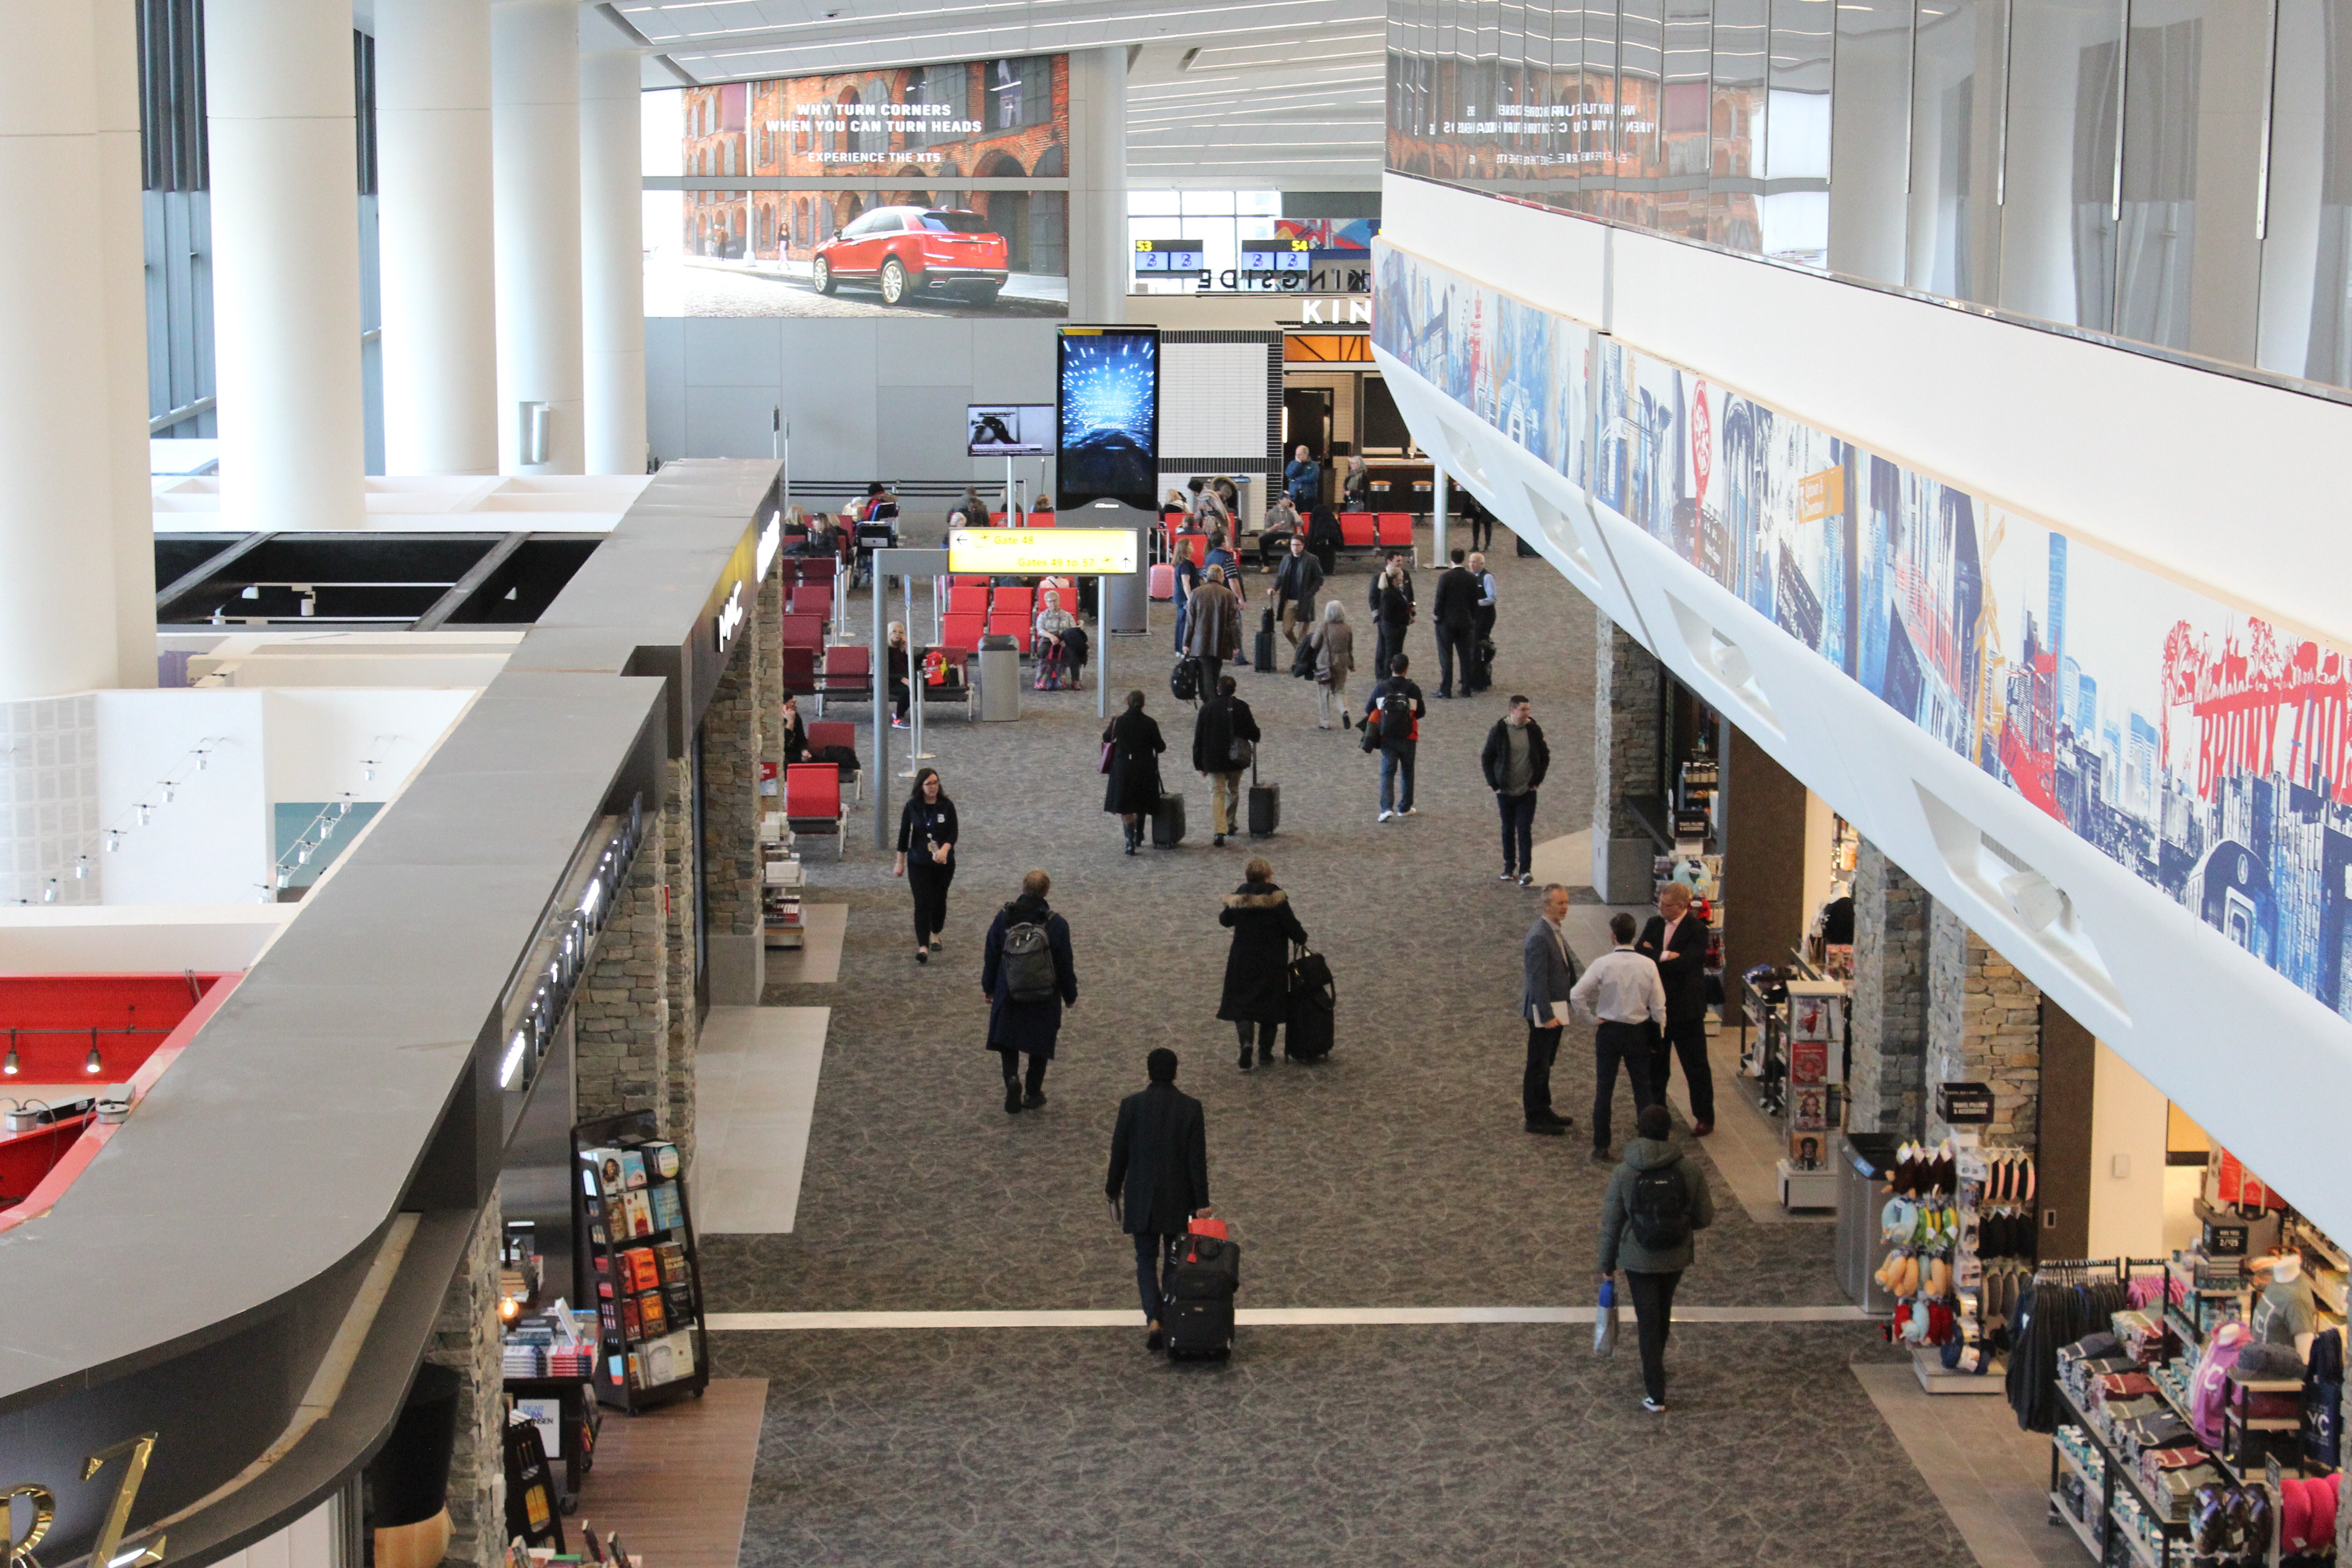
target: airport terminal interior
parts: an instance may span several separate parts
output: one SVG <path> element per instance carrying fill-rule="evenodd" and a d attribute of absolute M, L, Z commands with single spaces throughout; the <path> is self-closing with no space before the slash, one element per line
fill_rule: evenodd
<path fill-rule="evenodd" d="M 62 0 L 16 17 L 0 74 L 0 1484 L 9 1568 L 719 1568 L 1159 1563 L 1784 1568 L 2312 1568 L 2352 1551 L 2340 1436 L 2352 1232 L 2352 631 L 2341 465 L 2352 423 L 2352 0 Z"/>

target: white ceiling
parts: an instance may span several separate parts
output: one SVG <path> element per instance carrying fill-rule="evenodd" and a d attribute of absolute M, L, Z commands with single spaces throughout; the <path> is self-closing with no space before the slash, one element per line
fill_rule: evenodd
<path fill-rule="evenodd" d="M 1128 111 L 1129 184 L 1133 187 L 1370 189 L 1379 186 L 1383 115 L 1382 0 L 1238 0 L 1218 5 L 1176 0 L 614 0 L 613 6 L 653 47 L 645 81 L 650 86 L 740 79 L 1126 46 L 1129 54 Z"/>

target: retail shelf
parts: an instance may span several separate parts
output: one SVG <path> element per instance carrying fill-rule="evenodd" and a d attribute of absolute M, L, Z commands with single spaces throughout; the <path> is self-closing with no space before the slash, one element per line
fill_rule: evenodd
<path fill-rule="evenodd" d="M 2120 1485 L 2130 1493 L 2148 1515 L 2168 1528 L 2173 1525 L 2168 1510 L 2158 1507 L 2141 1481 L 2135 1466 L 2120 1462 L 2119 1454 L 2063 1384 L 2057 1390 L 2062 1402 L 2075 1424 L 2083 1428 Z"/>
<path fill-rule="evenodd" d="M 2092 1489 L 2100 1489 L 2103 1484 L 2101 1478 L 2093 1475 L 2070 1449 L 2063 1445 L 2055 1444 L 2053 1439 L 2053 1446 L 2063 1464 L 2076 1474 Z"/>
<path fill-rule="evenodd" d="M 2053 1489 L 2049 1494 L 2050 1504 L 2053 1517 L 2063 1521 L 2071 1529 L 2095 1563 L 2105 1563 L 2104 1554 L 2089 1526 L 2074 1517 L 2058 1492 Z"/>

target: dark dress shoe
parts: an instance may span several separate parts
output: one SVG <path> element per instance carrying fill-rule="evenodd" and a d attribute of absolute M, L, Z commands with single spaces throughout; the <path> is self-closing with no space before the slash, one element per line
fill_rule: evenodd
<path fill-rule="evenodd" d="M 1715 1124 L 1711 1120 L 1696 1123 L 1693 1129 L 1693 1136 L 1697 1137 L 1705 1137 L 1710 1135 L 1715 1129 Z"/>
<path fill-rule="evenodd" d="M 1165 1337 L 1162 1330 L 1151 1329 L 1147 1335 L 1147 1351 L 1152 1352 L 1161 1352 L 1165 1346 Z"/>
<path fill-rule="evenodd" d="M 1547 1112 L 1543 1119 L 1554 1125 L 1563 1129 L 1572 1128 L 1574 1124 L 1572 1118 L 1561 1115 L 1555 1112 Z"/>
<path fill-rule="evenodd" d="M 1008 1114 L 1018 1114 L 1023 1109 L 1022 1098 L 1018 1089 L 1009 1085 L 1005 1094 L 1004 1110 Z"/>
<path fill-rule="evenodd" d="M 1042 1107 L 1046 1103 L 1046 1097 L 1042 1090 L 1029 1090 L 1023 1096 L 1022 1103 L 1024 1109 L 1034 1109 Z"/>
<path fill-rule="evenodd" d="M 1553 1137 L 1564 1136 L 1565 1130 L 1563 1126 L 1547 1121 L 1529 1120 L 1525 1124 L 1526 1131 L 1531 1134 Z"/>

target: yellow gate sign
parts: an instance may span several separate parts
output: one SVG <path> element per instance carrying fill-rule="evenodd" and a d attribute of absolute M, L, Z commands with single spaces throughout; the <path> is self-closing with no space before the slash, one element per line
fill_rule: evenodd
<path fill-rule="evenodd" d="M 1042 529 L 958 529 L 948 531 L 949 570 L 953 574 L 1014 575 L 1094 575 L 1134 574 L 1138 569 L 1138 533 L 1130 529 L 1049 528 Z"/>

